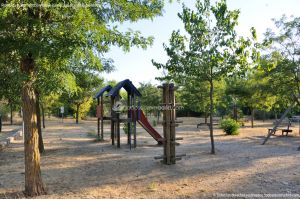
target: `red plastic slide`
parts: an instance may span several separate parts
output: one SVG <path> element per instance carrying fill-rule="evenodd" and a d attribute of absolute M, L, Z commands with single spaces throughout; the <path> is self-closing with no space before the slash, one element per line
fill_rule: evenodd
<path fill-rule="evenodd" d="M 159 144 L 163 144 L 163 140 L 164 140 L 161 136 L 150 124 L 147 119 L 142 110 L 140 110 L 140 120 L 139 118 L 138 123 L 155 139 L 158 143 Z"/>

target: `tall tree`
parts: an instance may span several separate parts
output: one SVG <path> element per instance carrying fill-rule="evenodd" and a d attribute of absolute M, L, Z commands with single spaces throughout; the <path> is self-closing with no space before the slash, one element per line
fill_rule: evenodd
<path fill-rule="evenodd" d="M 0 54 L 0 60 L 2 60 L 0 63 L 0 69 L 1 67 L 0 74 L 0 99 L 2 98 L 6 100 L 10 109 L 10 123 L 12 126 L 13 122 L 13 113 L 16 109 L 16 108 L 20 107 L 20 100 L 21 102 L 20 95 L 21 85 L 19 80 L 20 78 L 20 73 L 18 69 L 14 67 L 18 64 L 16 61 L 16 57 L 14 54 L 10 53 L 3 53 L 5 54 Z"/>
<path fill-rule="evenodd" d="M 268 44 L 266 49 L 267 53 L 266 57 L 271 61 L 272 60 L 271 64 L 265 64 L 268 68 L 265 68 L 269 74 L 281 73 L 286 77 L 282 79 L 283 86 L 288 84 L 289 90 L 293 90 L 296 94 L 300 94 L 300 33 L 299 29 L 300 25 L 300 17 L 293 17 L 289 18 L 283 15 L 279 20 L 273 19 L 274 22 L 277 28 L 275 32 L 270 29 L 269 28 L 265 34 L 266 38 L 264 44 Z"/>
<path fill-rule="evenodd" d="M 270 88 L 270 78 L 263 73 L 264 72 L 255 68 L 250 71 L 243 77 L 238 77 L 238 76 L 230 78 L 227 82 L 226 93 L 227 95 L 234 96 L 239 103 L 244 106 L 249 108 L 251 113 L 251 127 L 254 128 L 254 116 L 255 110 L 270 111 L 275 103 L 276 97 Z"/>
<path fill-rule="evenodd" d="M 94 4 L 99 6 L 78 6 L 77 1 L 72 0 L 62 3 L 59 1 L 39 1 L 40 5 L 46 6 L 29 6 L 38 2 L 30 0 L 21 1 L 23 6 L 17 6 L 20 2 L 16 0 L 8 0 L 6 5 L 0 4 L 0 54 L 7 53 L 13 53 L 19 61 L 20 71 L 22 74 L 22 105 L 24 114 L 25 138 L 25 191 L 26 195 L 33 196 L 45 193 L 44 187 L 41 176 L 40 163 L 40 155 L 38 149 L 37 115 L 35 90 L 37 81 L 43 74 L 37 73 L 37 69 L 41 60 L 45 60 L 51 63 L 57 63 L 58 61 L 69 60 L 74 54 L 84 62 L 89 63 L 88 70 L 101 71 L 110 64 L 109 60 L 104 59 L 103 53 L 107 52 L 113 45 L 118 46 L 127 51 L 133 46 L 145 48 L 152 43 L 153 37 L 145 38 L 138 32 L 130 30 L 124 33 L 119 31 L 117 26 L 111 24 L 127 21 L 133 22 L 142 19 L 152 18 L 158 15 L 161 15 L 164 2 L 160 0 L 146 1 L 142 0 L 126 1 L 121 0 L 81 1 L 80 4 Z M 54 72 L 52 78 L 56 78 L 57 74 L 62 71 L 69 71 L 67 64 L 55 64 L 54 67 L 48 68 Z M 71 6 L 64 6 L 67 4 Z"/>
<path fill-rule="evenodd" d="M 144 110 L 146 114 L 153 113 L 151 114 L 156 114 L 158 117 L 159 111 L 159 110 L 155 108 L 159 106 L 161 99 L 161 91 L 155 86 L 150 83 L 140 83 L 139 90 L 140 91 L 142 95 L 141 100 L 143 112 Z"/>
<path fill-rule="evenodd" d="M 171 77 L 175 77 L 174 80 L 179 82 L 192 79 L 196 81 L 205 81 L 209 83 L 210 125 L 211 153 L 215 154 L 214 138 L 213 133 L 213 123 L 214 97 L 214 81 L 219 79 L 223 76 L 231 73 L 235 71 L 241 72 L 244 67 L 248 66 L 248 61 L 247 59 L 250 54 L 247 50 L 251 43 L 250 39 L 238 38 L 235 29 L 238 23 L 239 10 L 230 11 L 227 6 L 226 0 L 221 0 L 212 5 L 209 0 L 197 0 L 195 11 L 183 5 L 183 11 L 178 16 L 184 24 L 185 30 L 188 34 L 188 37 L 181 35 L 179 31 L 174 31 L 171 36 L 169 47 L 165 45 L 163 45 L 170 59 L 165 65 L 153 62 L 158 69 L 162 68 L 167 69 Z M 251 29 L 254 36 L 256 30 Z"/>
<path fill-rule="evenodd" d="M 207 82 L 199 81 L 194 80 L 196 79 L 192 79 L 189 81 L 185 81 L 184 83 L 180 89 L 180 99 L 185 109 L 194 111 L 204 113 L 205 121 L 206 124 L 209 110 L 209 88 Z"/>
<path fill-rule="evenodd" d="M 95 93 L 97 87 L 98 88 L 103 82 L 103 80 L 101 79 L 96 75 L 90 72 L 86 71 L 82 70 L 84 71 L 78 71 L 74 72 L 74 76 L 71 76 L 68 81 L 69 87 L 62 95 L 61 97 L 63 101 L 67 102 L 68 104 L 72 104 L 71 108 L 74 110 L 75 114 L 75 120 L 77 125 L 82 116 L 83 117 L 85 116 L 79 113 L 84 113 L 81 111 L 81 106 L 85 105 L 88 106 L 88 109 L 91 105 L 92 101 L 92 97 Z M 87 110 L 83 112 L 87 113 L 89 110 Z M 71 83 L 70 81 L 75 81 Z"/>

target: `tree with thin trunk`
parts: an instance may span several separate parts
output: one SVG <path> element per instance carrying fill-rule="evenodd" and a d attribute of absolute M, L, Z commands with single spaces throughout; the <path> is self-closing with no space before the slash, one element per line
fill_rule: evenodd
<path fill-rule="evenodd" d="M 227 81 L 226 85 L 226 89 L 225 93 L 230 96 L 234 96 L 238 103 L 244 106 L 249 108 L 250 112 L 251 120 L 251 127 L 254 128 L 254 122 L 255 110 L 259 110 L 270 111 L 275 103 L 277 97 L 276 96 L 270 87 L 271 83 L 270 81 L 271 79 L 267 76 L 260 70 L 256 68 L 252 68 L 254 69 L 248 71 L 243 77 L 238 76 L 232 77 Z"/>
<path fill-rule="evenodd" d="M 249 66 L 248 59 L 251 53 L 247 52 L 252 44 L 250 39 L 238 38 L 235 29 L 238 23 L 239 11 L 237 10 L 230 11 L 227 6 L 226 0 L 221 0 L 212 5 L 209 0 L 197 0 L 196 5 L 194 10 L 183 6 L 183 11 L 178 16 L 184 24 L 188 37 L 181 34 L 180 31 L 174 31 L 171 36 L 169 46 L 164 45 L 165 50 L 170 58 L 166 64 L 153 63 L 159 69 L 163 68 L 167 70 L 170 77 L 180 84 L 185 81 L 192 79 L 196 81 L 207 82 L 209 85 L 209 89 L 210 125 L 211 153 L 215 155 L 215 149 L 213 131 L 214 95 L 214 82 L 219 80 L 223 77 L 234 72 L 242 73 Z M 251 28 L 252 34 L 255 38 L 255 29 Z M 257 53 L 253 51 L 253 55 Z"/>
<path fill-rule="evenodd" d="M 42 126 L 44 130 L 46 128 L 45 123 L 45 112 L 43 103 L 41 101 L 40 107 L 41 107 L 42 121 Z"/>

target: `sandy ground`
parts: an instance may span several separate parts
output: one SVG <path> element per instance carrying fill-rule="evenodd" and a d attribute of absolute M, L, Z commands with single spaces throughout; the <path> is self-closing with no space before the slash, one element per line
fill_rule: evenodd
<path fill-rule="evenodd" d="M 253 129 L 246 127 L 240 129 L 240 136 L 225 136 L 221 130 L 216 129 L 215 134 L 217 154 L 211 156 L 209 134 L 207 127 L 196 128 L 197 118 L 184 118 L 184 123 L 177 128 L 177 136 L 185 138 L 176 149 L 178 154 L 187 154 L 184 158 L 175 165 L 170 166 L 161 164 L 159 160 L 154 160 L 155 156 L 162 155 L 162 147 L 156 146 L 156 142 L 142 129 L 138 127 L 138 147 L 130 151 L 126 143 L 126 136 L 122 132 L 121 149 L 111 146 L 109 138 L 109 126 L 105 126 L 105 142 L 95 142 L 96 121 L 83 121 L 78 125 L 67 119 L 63 124 L 59 121 L 48 121 L 44 134 L 46 152 L 42 157 L 42 171 L 43 179 L 47 189 L 47 195 L 38 197 L 42 199 L 63 198 L 217 198 L 221 198 L 222 194 L 292 194 L 278 197 L 276 198 L 285 198 L 294 196 L 289 198 L 299 198 L 300 190 L 300 153 L 297 149 L 300 145 L 300 137 L 298 133 L 298 126 L 294 127 L 294 133 L 287 137 L 278 136 L 272 137 L 265 147 L 261 145 L 262 139 L 266 134 L 267 128 L 272 126 L 271 122 L 260 123 Z M 24 167 L 23 146 L 22 142 L 18 141 L 0 153 L 0 198 L 22 198 L 24 186 Z M 156 126 L 157 131 L 162 132 L 162 126 Z M 223 198 L 229 198 L 229 195 L 223 195 Z"/>
<path fill-rule="evenodd" d="M 12 125 L 4 124 L 2 127 L 2 131 L 0 133 L 0 142 L 3 141 L 5 141 L 6 138 L 14 134 L 16 130 L 18 130 L 22 128 L 22 126 L 20 125 Z"/>

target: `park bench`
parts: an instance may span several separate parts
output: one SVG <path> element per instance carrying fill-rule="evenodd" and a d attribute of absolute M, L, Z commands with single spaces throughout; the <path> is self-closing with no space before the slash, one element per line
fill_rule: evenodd
<path fill-rule="evenodd" d="M 293 132 L 293 130 L 289 128 L 292 126 L 291 121 L 292 120 L 287 119 L 283 121 L 282 121 L 280 125 L 280 127 L 287 127 L 285 128 L 276 128 L 274 132 L 273 133 L 274 136 L 277 130 L 278 132 L 278 130 L 282 132 L 282 134 L 283 136 L 285 132 L 286 136 L 288 136 L 288 132 L 289 133 Z M 274 128 L 269 128 L 268 131 L 269 134 L 273 129 Z M 272 123 L 274 124 L 275 126 L 277 122 L 278 121 L 276 121 Z"/>
<path fill-rule="evenodd" d="M 200 125 L 201 126 L 205 125 L 209 127 L 210 123 L 211 122 L 206 122 L 208 123 L 199 123 L 198 122 L 197 127 L 198 129 Z M 215 125 L 219 125 L 219 119 L 213 119 L 213 123 L 214 127 Z"/>

